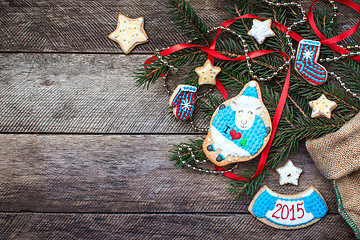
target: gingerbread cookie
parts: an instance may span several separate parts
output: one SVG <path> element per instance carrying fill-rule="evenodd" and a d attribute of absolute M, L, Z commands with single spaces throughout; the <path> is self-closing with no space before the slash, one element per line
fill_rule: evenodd
<path fill-rule="evenodd" d="M 274 192 L 266 186 L 263 186 L 252 200 L 248 209 L 250 213 L 260 221 L 274 228 L 287 230 L 303 228 L 315 223 L 325 216 L 327 211 L 327 206 L 325 201 L 319 191 L 312 186 L 303 192 L 292 195 L 285 195 Z"/>
<path fill-rule="evenodd" d="M 296 59 L 295 66 L 296 71 L 306 80 L 310 83 L 314 85 L 320 85 L 326 82 L 327 76 L 327 72 L 325 68 L 317 62 L 320 53 L 320 49 L 321 43 L 317 41 L 313 41 L 304 39 L 299 42 Z"/>
<path fill-rule="evenodd" d="M 189 85 L 178 85 L 176 89 L 174 91 L 169 100 L 169 103 L 172 108 L 173 106 L 173 112 L 174 114 L 178 119 L 183 121 L 188 119 L 192 115 L 194 108 L 195 98 L 195 94 L 197 90 L 197 88 L 193 86 Z"/>
<path fill-rule="evenodd" d="M 255 19 L 253 19 L 253 23 L 252 27 L 248 33 L 248 35 L 249 35 L 255 38 L 258 43 L 261 44 L 264 42 L 267 37 L 271 37 L 276 35 L 275 34 L 271 29 L 272 21 L 271 19 L 264 20 L 266 21 L 262 21 Z"/>
<path fill-rule="evenodd" d="M 233 98 L 226 101 L 219 106 L 214 113 L 210 123 L 209 131 L 203 143 L 203 150 L 207 157 L 216 165 L 222 166 L 237 162 L 248 161 L 259 155 L 268 142 L 272 127 L 270 115 L 262 100 L 260 88 L 256 81 L 252 81 L 245 85 L 240 94 Z"/>
<path fill-rule="evenodd" d="M 300 176 L 300 175 L 303 171 L 302 169 L 295 166 L 291 160 L 288 160 L 285 165 L 276 169 L 277 173 L 280 175 L 279 179 L 279 183 L 280 185 L 284 185 L 289 183 L 297 186 L 298 184 L 298 180 Z"/>
<path fill-rule="evenodd" d="M 134 19 L 129 18 L 119 13 L 118 17 L 118 21 L 116 30 L 107 36 L 112 40 L 116 41 L 124 52 L 126 54 L 130 53 L 136 45 L 148 42 L 148 37 L 144 29 L 144 19 L 145 18 L 141 17 Z"/>
<path fill-rule="evenodd" d="M 336 102 L 330 100 L 329 101 L 323 93 L 317 100 L 311 101 L 310 100 L 309 104 L 312 109 L 312 112 L 311 117 L 313 118 L 322 117 L 322 116 L 329 119 L 331 118 L 331 113 L 337 106 Z"/>
<path fill-rule="evenodd" d="M 198 81 L 199 85 L 209 84 L 214 85 L 216 85 L 216 78 L 217 74 L 221 71 L 221 68 L 216 66 L 213 66 L 210 60 L 208 59 L 203 66 L 199 67 L 196 68 L 195 71 L 199 77 Z"/>

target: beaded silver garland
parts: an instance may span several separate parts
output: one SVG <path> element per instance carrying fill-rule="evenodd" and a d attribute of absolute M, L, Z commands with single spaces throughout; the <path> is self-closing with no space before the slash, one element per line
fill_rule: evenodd
<path fill-rule="evenodd" d="M 270 80 L 276 76 L 277 76 L 279 72 L 283 70 L 285 66 L 289 65 L 289 61 L 285 61 L 283 65 L 278 68 L 277 71 L 273 72 L 272 75 L 267 77 L 266 79 L 262 77 L 259 78 L 253 71 L 251 68 L 250 58 L 248 55 L 249 47 L 242 35 L 238 34 L 232 29 L 221 26 L 217 27 L 214 27 L 210 30 L 207 31 L 208 33 L 219 30 L 226 31 L 231 33 L 237 36 L 243 45 L 245 58 L 250 75 L 255 79 L 261 81 Z M 163 60 L 162 56 L 158 53 L 169 48 L 156 49 L 154 53 L 158 60 L 159 60 L 172 71 L 177 72 L 178 68 L 176 66 L 169 64 L 164 58 Z M 195 131 L 202 132 L 207 132 L 207 128 L 202 128 L 195 125 L 192 118 L 190 120 L 190 124 Z M 172 93 L 167 84 L 167 80 L 168 72 L 162 78 L 164 81 L 163 87 L 170 96 Z M 295 56 L 296 50 L 294 49 L 290 40 L 290 36 L 286 33 L 286 39 L 287 37 L 289 47 L 292 49 L 292 54 L 290 58 L 294 60 Z M 195 101 L 209 94 L 213 90 L 213 86 L 206 91 L 200 95 L 196 95 Z M 291 31 L 291 28 L 299 23 L 305 22 L 301 20 L 301 21 L 293 23 L 289 29 L 287 30 Z M 199 38 L 195 38 L 187 42 L 191 43 Z"/>
<path fill-rule="evenodd" d="M 201 160 L 196 159 L 194 154 L 190 145 L 182 144 L 178 149 L 177 155 L 182 165 L 192 169 L 195 171 L 202 172 L 209 174 L 223 174 L 227 172 L 232 172 L 238 168 L 238 163 L 231 168 L 227 170 L 217 171 L 215 170 L 203 169 L 192 165 L 183 160 L 181 152 L 185 147 L 190 154 L 190 158 L 197 164 L 201 164 L 206 163 L 210 160 L 207 159 Z M 274 72 L 266 78 L 258 77 L 251 68 L 250 58 L 248 55 L 249 48 L 245 40 L 241 35 L 230 29 L 221 26 L 219 27 L 215 27 L 207 32 L 214 31 L 219 29 L 224 30 L 236 35 L 239 38 L 243 45 L 244 50 L 245 58 L 249 72 L 252 77 L 257 80 L 262 81 L 270 80 L 279 74 L 290 62 L 286 61 Z M 287 45 L 291 48 L 291 52 L 290 59 L 293 60 L 295 59 L 296 51 L 293 46 L 289 33 L 293 28 L 299 24 L 303 24 L 307 20 L 306 13 L 304 9 L 301 4 L 293 2 L 285 3 L 276 3 L 272 1 L 268 0 L 263 0 L 271 6 L 277 6 L 275 7 L 283 6 L 288 7 L 295 6 L 299 8 L 302 15 L 302 19 L 293 23 L 288 27 L 286 31 L 285 36 L 287 40 Z M 327 62 L 334 61 L 351 56 L 360 56 L 360 51 L 356 52 L 349 52 L 349 54 L 343 54 L 339 57 L 329 58 L 323 59 L 319 59 L 320 62 Z M 156 49 L 155 54 L 159 60 L 171 70 L 176 72 L 178 70 L 174 65 L 169 65 L 167 61 L 163 59 L 159 52 L 168 49 L 164 48 L 161 50 Z M 340 77 L 333 72 L 328 73 L 336 78 L 335 79 L 339 81 L 341 86 L 354 97 L 358 98 L 360 101 L 360 97 L 355 93 L 346 87 L 344 82 L 342 81 Z M 334 23 L 334 19 L 337 15 L 337 7 L 334 1 L 329 0 L 333 10 L 332 19 L 331 17 L 330 23 Z M 191 117 L 190 123 L 194 130 L 201 132 L 207 132 L 207 128 L 200 128 L 195 125 Z M 163 86 L 170 96 L 172 93 L 169 89 L 166 83 L 167 78 L 167 74 L 163 78 L 164 82 Z M 212 87 L 208 91 L 199 96 L 197 96 L 196 100 L 208 94 L 212 91 Z M 354 48 L 359 49 L 359 45 L 345 47 L 349 50 Z M 195 39 L 187 41 L 191 43 L 199 38 L 193 38 Z"/>
<path fill-rule="evenodd" d="M 356 45 L 352 46 L 348 46 L 345 48 L 351 52 L 347 54 L 343 54 L 339 56 L 335 56 L 332 58 L 319 59 L 319 62 L 327 62 L 336 61 L 340 59 L 344 59 L 350 56 L 351 57 L 356 56 L 360 56 L 360 51 L 350 51 L 351 50 L 353 49 L 358 50 L 360 49 L 359 45 Z M 266 2 L 270 5 L 281 6 L 295 6 L 295 5 L 300 8 L 303 15 L 303 19 L 301 19 L 305 21 L 298 21 L 298 23 L 302 23 L 307 20 L 306 19 L 305 12 L 301 4 L 295 3 L 294 2 L 288 3 L 275 3 L 267 0 L 263 0 Z M 340 79 L 342 78 L 333 72 L 329 72 L 330 75 L 334 76 L 334 77 L 346 91 L 359 100 L 360 100 L 360 97 L 350 89 L 346 87 L 345 83 Z M 337 6 L 336 6 L 334 1 L 330 0 L 329 1 L 329 2 L 332 7 L 333 13 L 331 17 L 330 23 L 333 23 L 335 18 L 337 17 Z M 290 32 L 292 27 L 296 25 L 294 22 L 287 30 L 287 32 Z M 292 53 L 296 52 L 295 51 L 292 47 L 292 46 L 291 42 L 288 42 L 288 43 L 291 48 Z M 290 39 L 290 37 L 287 33 L 285 38 Z M 294 59 L 295 55 L 291 55 L 291 59 Z M 342 48 L 344 48 L 344 46 L 342 45 L 338 45 Z"/>
<path fill-rule="evenodd" d="M 207 31 L 209 32 L 218 30 L 218 29 L 227 31 L 235 35 L 239 38 L 243 45 L 244 50 L 245 58 L 250 75 L 256 80 L 263 81 L 270 80 L 276 76 L 288 65 L 289 65 L 289 61 L 285 61 L 280 67 L 269 76 L 265 78 L 263 77 L 258 77 L 251 68 L 250 58 L 248 55 L 249 47 L 245 40 L 241 35 L 236 33 L 235 31 L 225 27 L 219 26 Z M 302 15 L 300 20 L 293 23 L 288 27 L 285 36 L 287 40 L 287 45 L 291 48 L 291 52 L 290 59 L 293 60 L 295 59 L 296 51 L 292 44 L 290 35 L 289 34 L 293 27 L 304 23 L 307 19 L 306 12 L 301 4 L 293 2 L 285 3 L 281 3 L 275 2 L 268 0 L 262 0 L 270 6 L 274 6 L 278 7 L 282 6 L 287 7 L 297 6 L 300 10 Z M 341 56 L 337 57 L 323 59 L 319 59 L 320 62 L 327 62 L 334 61 L 351 56 L 360 56 L 360 51 L 357 52 L 351 52 L 348 54 L 342 54 Z M 161 50 L 155 49 L 155 55 L 164 65 L 169 67 L 170 71 L 178 72 L 178 70 L 175 66 L 171 65 L 165 60 L 162 57 L 158 52 L 169 48 L 162 48 Z M 335 79 L 339 81 L 342 87 L 348 92 L 352 94 L 352 96 L 356 97 L 360 100 L 356 93 L 355 93 L 346 87 L 345 83 L 341 81 L 341 77 L 332 72 L 328 74 L 335 76 L 336 75 Z M 332 7 L 333 13 L 331 17 L 330 23 L 334 22 L 335 17 L 337 17 L 337 7 L 334 1 L 330 0 L 328 1 Z M 202 128 L 195 125 L 192 118 L 190 118 L 190 124 L 195 131 L 202 132 L 207 132 L 207 128 Z M 163 78 L 164 82 L 163 86 L 168 94 L 171 95 L 172 93 L 167 85 L 167 74 L 161 78 Z M 200 95 L 196 95 L 195 101 L 207 95 L 213 91 L 213 86 L 206 91 Z M 349 50 L 354 48 L 359 49 L 358 45 L 345 47 Z M 187 42 L 191 43 L 199 38 L 195 38 Z"/>
<path fill-rule="evenodd" d="M 330 62 L 334 61 L 334 62 L 338 60 L 348 58 L 346 57 L 360 56 L 360 51 L 353 52 L 353 51 L 346 54 L 342 54 L 339 56 L 335 56 L 331 58 L 327 58 L 323 59 L 321 58 L 320 57 L 319 62 Z M 360 100 L 360 96 L 358 96 L 358 94 L 354 92 L 349 88 L 347 88 L 346 84 L 342 81 L 341 77 L 336 74 L 333 72 L 329 72 L 329 75 L 333 76 L 335 80 L 337 80 L 340 84 L 341 87 L 353 97 L 358 99 L 359 100 Z M 342 45 L 338 45 L 342 48 L 345 48 L 350 51 L 351 50 L 353 49 L 358 50 L 360 49 L 359 45 L 349 46 L 345 47 Z"/>
<path fill-rule="evenodd" d="M 184 160 L 182 160 L 182 156 L 181 152 L 185 147 L 190 154 L 190 158 L 197 164 L 203 164 L 209 162 L 209 160 L 208 159 L 200 160 L 196 159 L 195 156 L 195 155 L 192 150 L 193 150 L 191 146 L 186 144 L 181 144 L 179 148 L 178 149 L 177 155 L 182 165 L 194 170 L 194 171 L 203 172 L 209 174 L 221 174 L 233 172 L 234 170 L 238 168 L 238 164 L 236 164 L 231 168 L 227 170 L 222 170 L 220 171 L 205 169 L 197 167 L 188 163 Z"/>

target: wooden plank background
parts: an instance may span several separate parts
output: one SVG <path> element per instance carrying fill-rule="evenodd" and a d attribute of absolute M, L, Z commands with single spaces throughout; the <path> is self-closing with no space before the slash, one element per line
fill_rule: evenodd
<path fill-rule="evenodd" d="M 0 182 L 0 239 L 206 239 L 350 239 L 354 238 L 352 231 L 337 213 L 335 198 L 330 182 L 321 176 L 302 143 L 291 157 L 295 164 L 304 169 L 299 186 L 279 186 L 277 173 L 273 170 L 263 182 L 275 191 L 286 194 L 297 193 L 312 185 L 319 189 L 327 201 L 329 211 L 324 219 L 305 229 L 289 231 L 273 229 L 254 219 L 247 210 L 249 200 L 244 203 L 236 200 L 226 189 L 230 186 L 227 177 L 206 175 L 175 167 L 168 159 L 169 151 L 173 149 L 173 144 L 205 136 L 194 132 L 188 124 L 175 121 L 169 116 L 168 95 L 163 91 L 161 81 L 151 86 L 148 91 L 135 86 L 133 76 L 135 71 L 151 54 L 154 49 L 186 41 L 171 23 L 165 1 L 157 0 L 135 1 L 124 0 L 120 1 L 20 0 L 10 1 L 0 0 Z M 125 56 L 115 42 L 110 41 L 106 36 L 115 29 L 117 13 L 122 13 L 130 17 L 144 16 L 150 42 L 135 48 L 133 54 Z M 228 18 L 221 9 L 225 1 L 192 0 L 191 5 L 209 26 L 217 25 Z M 346 13 L 348 17 L 341 19 L 340 29 L 345 30 L 354 25 L 360 18 L 353 13 Z M 308 8 L 310 1 L 303 1 Z"/>

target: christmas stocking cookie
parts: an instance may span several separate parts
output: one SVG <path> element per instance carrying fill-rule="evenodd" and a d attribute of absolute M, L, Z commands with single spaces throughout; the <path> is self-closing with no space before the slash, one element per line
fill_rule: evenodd
<path fill-rule="evenodd" d="M 306 80 L 310 83 L 314 85 L 321 85 L 326 81 L 327 77 L 327 72 L 325 68 L 317 62 L 319 56 L 321 43 L 317 41 L 306 40 L 304 39 L 299 42 L 297 55 L 295 64 L 295 68 L 300 75 Z"/>
<path fill-rule="evenodd" d="M 252 81 L 245 85 L 243 89 L 238 96 L 228 100 L 221 104 L 214 113 L 210 123 L 209 131 L 203 143 L 203 150 L 207 157 L 215 164 L 219 166 L 227 165 L 231 163 L 248 161 L 259 155 L 269 140 L 269 136 L 271 132 L 271 118 L 262 100 L 260 88 L 256 81 Z"/>
<path fill-rule="evenodd" d="M 195 94 L 197 90 L 197 88 L 193 86 L 189 85 L 178 85 L 171 96 L 169 102 L 170 106 L 173 107 L 173 111 L 175 116 L 180 120 L 186 120 L 192 115 L 194 107 L 195 98 Z"/>

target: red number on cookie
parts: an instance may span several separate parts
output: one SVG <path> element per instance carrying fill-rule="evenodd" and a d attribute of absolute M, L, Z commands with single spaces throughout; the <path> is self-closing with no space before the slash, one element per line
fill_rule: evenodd
<path fill-rule="evenodd" d="M 282 203 L 281 205 L 280 203 L 276 205 L 276 207 L 280 206 L 279 209 L 272 214 L 272 217 L 277 218 L 277 219 L 281 217 L 279 217 L 275 216 L 276 213 L 281 210 L 283 206 L 282 207 Z"/>
<path fill-rule="evenodd" d="M 303 205 L 303 201 L 302 203 L 298 203 L 297 206 L 297 211 L 298 213 L 301 209 L 302 213 L 302 215 L 297 218 L 301 219 L 304 215 L 304 209 L 302 208 L 303 207 L 299 208 L 299 205 Z"/>
<path fill-rule="evenodd" d="M 289 215 L 289 207 L 286 205 L 284 205 L 281 212 L 281 218 L 283 219 L 287 219 Z M 283 216 L 284 214 L 283 215 L 284 211 L 284 210 L 286 206 L 286 217 Z"/>
<path fill-rule="evenodd" d="M 293 220 L 291 221 L 296 220 L 295 217 L 294 205 L 293 204 L 289 211 L 292 212 L 292 218 L 289 219 L 291 220 Z"/>

